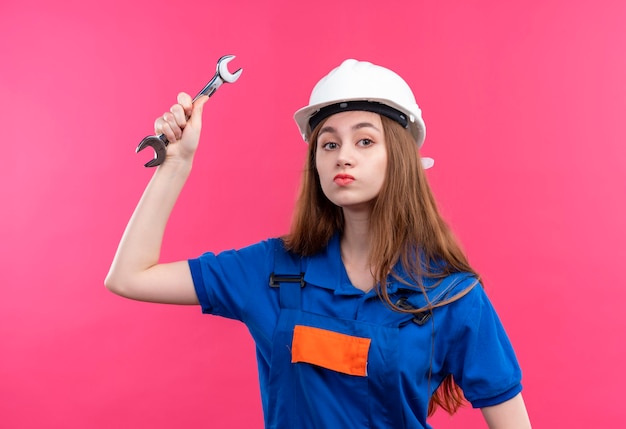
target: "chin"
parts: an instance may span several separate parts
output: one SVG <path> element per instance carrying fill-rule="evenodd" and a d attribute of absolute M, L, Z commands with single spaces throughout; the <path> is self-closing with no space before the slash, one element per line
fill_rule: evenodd
<path fill-rule="evenodd" d="M 352 211 L 370 211 L 372 206 L 372 200 L 360 201 L 332 201 L 335 205 L 345 210 Z"/>

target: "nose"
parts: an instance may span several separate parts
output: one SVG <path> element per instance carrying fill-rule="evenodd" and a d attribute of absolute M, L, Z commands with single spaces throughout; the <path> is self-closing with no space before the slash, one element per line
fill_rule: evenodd
<path fill-rule="evenodd" d="M 338 151 L 337 162 L 338 167 L 348 166 L 352 166 L 354 163 L 354 157 L 353 148 L 348 144 L 342 144 Z"/>

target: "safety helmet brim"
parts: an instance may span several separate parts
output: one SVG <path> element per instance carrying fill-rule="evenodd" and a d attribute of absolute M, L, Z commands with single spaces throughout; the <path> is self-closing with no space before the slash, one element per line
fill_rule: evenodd
<path fill-rule="evenodd" d="M 323 108 L 335 104 L 347 102 L 362 101 L 374 103 L 379 103 L 388 106 L 405 114 L 409 118 L 407 127 L 415 140 L 418 147 L 423 145 L 425 138 L 425 125 L 420 115 L 416 116 L 414 112 L 407 111 L 406 107 L 387 99 L 370 97 L 371 98 L 354 97 L 356 98 L 340 98 L 331 100 L 324 102 L 306 106 L 296 111 L 294 115 L 294 119 L 304 140 L 308 143 L 310 143 L 309 139 L 312 132 L 309 123 L 310 119 Z M 414 106 L 419 111 L 417 105 Z"/>

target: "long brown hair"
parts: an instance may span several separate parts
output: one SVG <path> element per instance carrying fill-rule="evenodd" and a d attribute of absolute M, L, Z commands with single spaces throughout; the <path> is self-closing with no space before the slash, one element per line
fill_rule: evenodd
<path fill-rule="evenodd" d="M 430 303 L 421 279 L 427 277 L 442 279 L 454 272 L 469 272 L 474 274 L 478 282 L 479 276 L 470 266 L 464 253 L 452 232 L 440 214 L 422 166 L 418 149 L 410 133 L 392 120 L 381 115 L 388 159 L 385 181 L 378 196 L 372 203 L 370 219 L 370 265 L 373 269 L 373 275 L 378 285 L 377 291 L 383 300 L 395 311 L 422 314 L 454 301 L 467 293 L 469 289 L 449 299 L 436 303 Z M 342 209 L 328 200 L 322 190 L 315 162 L 317 137 L 323 122 L 312 132 L 299 196 L 296 205 L 290 233 L 283 238 L 287 249 L 302 256 L 310 256 L 322 250 L 335 233 L 343 231 L 344 221 Z M 426 297 L 428 303 L 424 308 L 412 309 L 400 308 L 392 302 L 387 292 L 386 279 L 398 262 Z M 462 391 L 449 374 L 430 399 L 428 414 L 432 415 L 439 406 L 452 415 L 465 402 Z"/>

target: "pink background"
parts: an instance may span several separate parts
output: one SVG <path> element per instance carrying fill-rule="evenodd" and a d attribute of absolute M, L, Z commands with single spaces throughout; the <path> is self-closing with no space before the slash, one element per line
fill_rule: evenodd
<path fill-rule="evenodd" d="M 464 244 L 508 330 L 524 370 L 524 394 L 535 428 L 626 427 L 623 401 L 626 313 L 623 269 L 626 253 L 626 130 L 626 3 L 622 0 L 582 1 L 361 1 L 160 1 L 56 2 L 3 0 L 0 6 L 0 132 L 3 162 L 0 168 L 0 428 L 15 428 L 262 427 L 253 344 L 241 324 L 200 314 L 199 308 L 153 305 L 124 300 L 106 291 L 102 283 L 125 225 L 152 171 L 142 167 L 151 154 L 134 155 L 135 144 L 152 131 L 153 120 L 173 103 L 179 90 L 196 93 L 211 76 L 221 54 L 238 55 L 231 65 L 245 68 L 238 83 L 221 89 L 205 108 L 205 129 L 194 172 L 174 212 L 165 238 L 164 260 L 185 259 L 207 251 L 238 247 L 287 231 L 305 150 L 291 116 L 305 102 L 315 81 L 346 57 L 370 60 L 396 70 L 413 86 L 429 130 L 423 153 L 438 162 L 428 174 L 443 211 Z M 431 422 L 438 428 L 484 428 L 480 412 L 465 409 L 452 419 L 440 412 Z"/>

